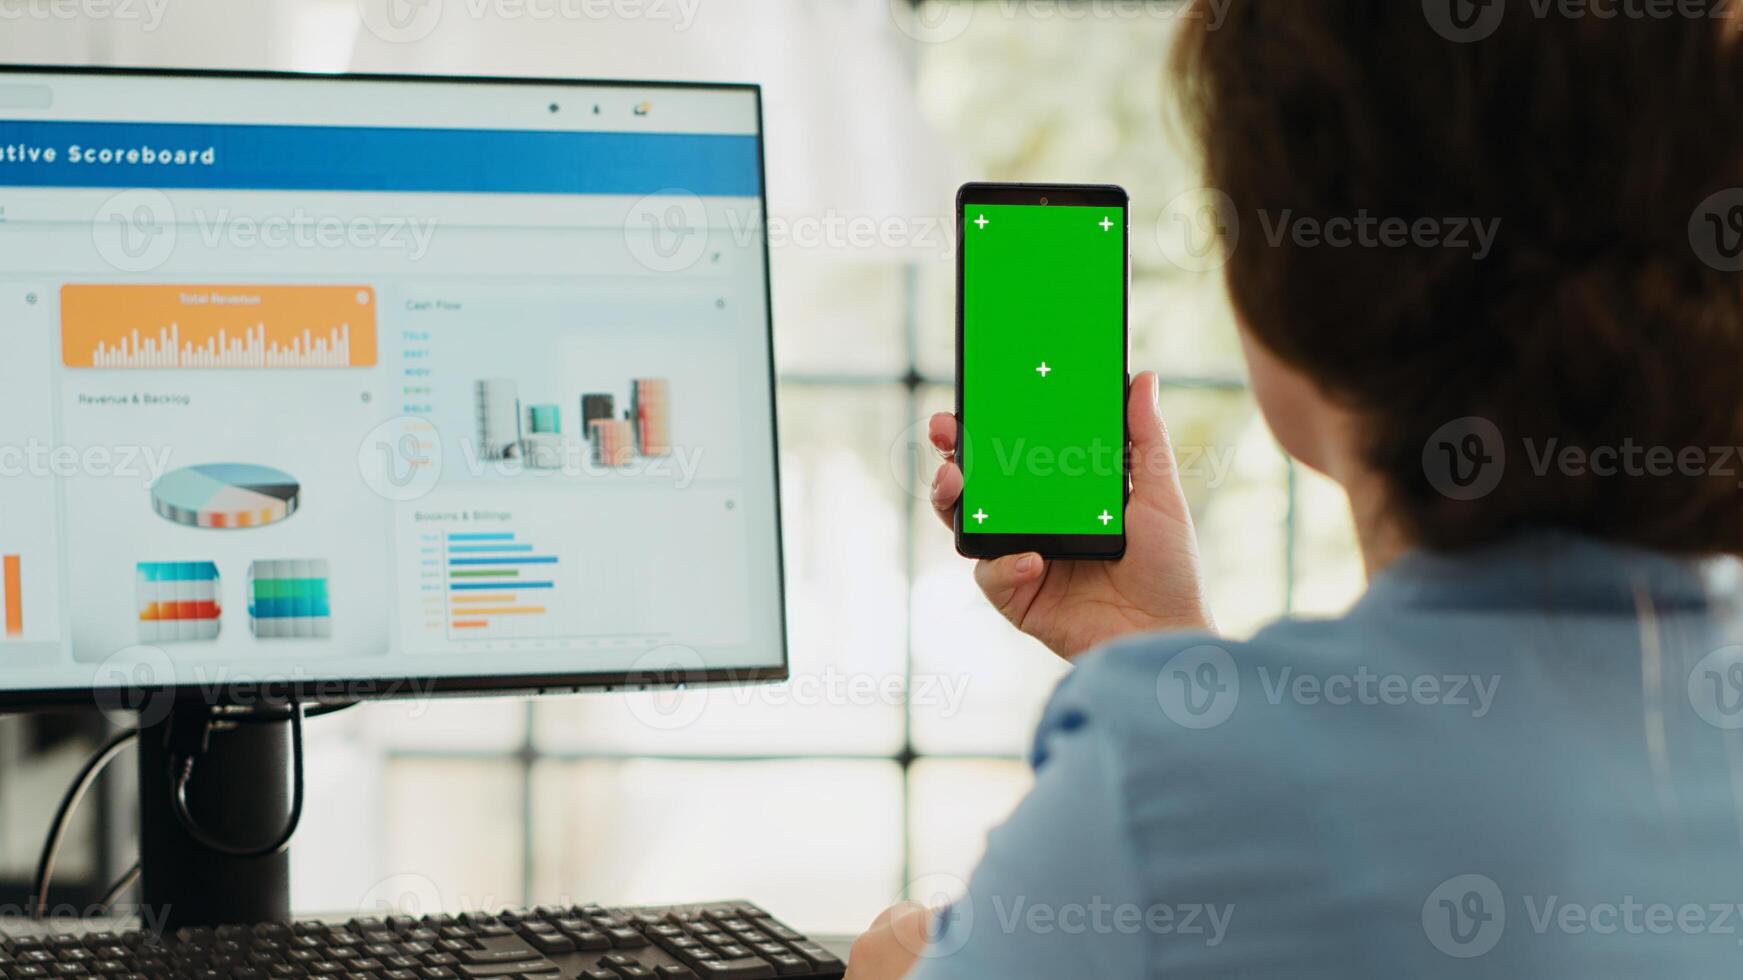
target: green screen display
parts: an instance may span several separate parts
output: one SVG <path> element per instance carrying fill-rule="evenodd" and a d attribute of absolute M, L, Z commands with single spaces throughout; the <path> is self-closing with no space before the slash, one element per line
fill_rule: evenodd
<path fill-rule="evenodd" d="M 1125 217 L 1121 207 L 1099 207 L 967 204 L 963 213 L 962 460 L 964 470 L 963 527 L 966 534 L 1035 535 L 1123 535 L 1125 424 Z"/>

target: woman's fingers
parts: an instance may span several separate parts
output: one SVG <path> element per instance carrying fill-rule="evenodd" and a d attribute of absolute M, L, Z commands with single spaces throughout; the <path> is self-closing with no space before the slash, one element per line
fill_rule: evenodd
<path fill-rule="evenodd" d="M 936 413 L 929 419 L 928 428 L 929 440 L 935 449 L 949 459 L 953 459 L 957 448 L 958 428 L 955 416 L 949 413 Z"/>
<path fill-rule="evenodd" d="M 976 581 L 991 604 L 1013 624 L 1021 628 L 1029 608 L 1038 594 L 1045 577 L 1046 564 L 1039 554 L 1028 553 L 977 562 L 974 574 Z"/>
<path fill-rule="evenodd" d="M 1167 513 L 1173 513 L 1183 508 L 1184 496 L 1168 431 L 1159 407 L 1159 378 L 1154 372 L 1144 372 L 1134 379 L 1128 403 L 1128 424 L 1132 441 L 1133 494 L 1137 501 Z"/>
<path fill-rule="evenodd" d="M 947 527 L 954 530 L 957 505 L 963 489 L 963 477 L 960 468 L 953 462 L 947 462 L 941 465 L 935 476 L 930 498 L 934 511 Z"/>

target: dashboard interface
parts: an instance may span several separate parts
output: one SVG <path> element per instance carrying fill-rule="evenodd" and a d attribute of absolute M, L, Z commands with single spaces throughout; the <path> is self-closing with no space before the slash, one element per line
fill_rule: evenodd
<path fill-rule="evenodd" d="M 759 94 L 752 87 L 17 72 L 0 74 L 0 691 L 88 690 L 137 680 L 193 685 L 401 678 L 604 678 L 635 670 L 650 656 L 697 671 L 781 669 L 784 652 Z"/>

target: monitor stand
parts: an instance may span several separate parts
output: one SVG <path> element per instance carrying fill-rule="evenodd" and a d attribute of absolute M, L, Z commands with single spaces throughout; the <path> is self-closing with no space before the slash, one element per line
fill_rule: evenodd
<path fill-rule="evenodd" d="M 159 924 L 166 933 L 182 927 L 289 921 L 289 849 L 260 858 L 237 858 L 209 849 L 187 833 L 175 814 L 168 742 L 176 714 L 189 711 L 197 717 L 211 709 L 205 699 L 179 700 L 167 717 L 141 726 L 137 745 L 140 815 L 141 907 L 147 925 Z M 291 800 L 288 771 L 292 759 L 289 722 L 255 722 L 214 726 L 188 787 L 188 808 L 199 827 L 218 839 L 245 847 L 269 843 L 283 831 Z"/>

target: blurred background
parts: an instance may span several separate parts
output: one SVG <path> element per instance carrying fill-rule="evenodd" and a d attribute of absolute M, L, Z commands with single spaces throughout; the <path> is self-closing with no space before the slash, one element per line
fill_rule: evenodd
<path fill-rule="evenodd" d="M 753 897 L 806 932 L 854 933 L 886 904 L 909 895 L 926 900 L 960 887 L 986 836 L 1026 791 L 1028 736 L 1063 665 L 990 612 L 924 499 L 936 460 L 923 442 L 926 416 L 953 407 L 953 193 L 963 179 L 1123 183 L 1133 195 L 1133 366 L 1163 373 L 1165 405 L 1201 536 L 1213 606 L 1224 631 L 1244 636 L 1274 616 L 1338 613 L 1363 585 L 1341 493 L 1289 463 L 1271 440 L 1245 387 L 1230 312 L 1215 269 L 1183 269 L 1170 203 L 1197 189 L 1190 149 L 1167 117 L 1166 52 L 1187 8 L 1154 0 L 0 0 L 0 60 L 17 63 L 752 81 L 765 85 L 793 681 L 779 686 L 663 695 L 365 705 L 309 724 L 309 807 L 293 850 L 293 900 L 305 912 L 398 905 L 426 912 L 574 900 L 625 903 Z M 0 902 L 21 902 L 55 802 L 103 729 L 96 714 L 0 721 Z M 117 762 L 75 826 L 57 876 L 56 896 L 79 903 L 99 894 L 136 856 L 131 756 Z"/>

